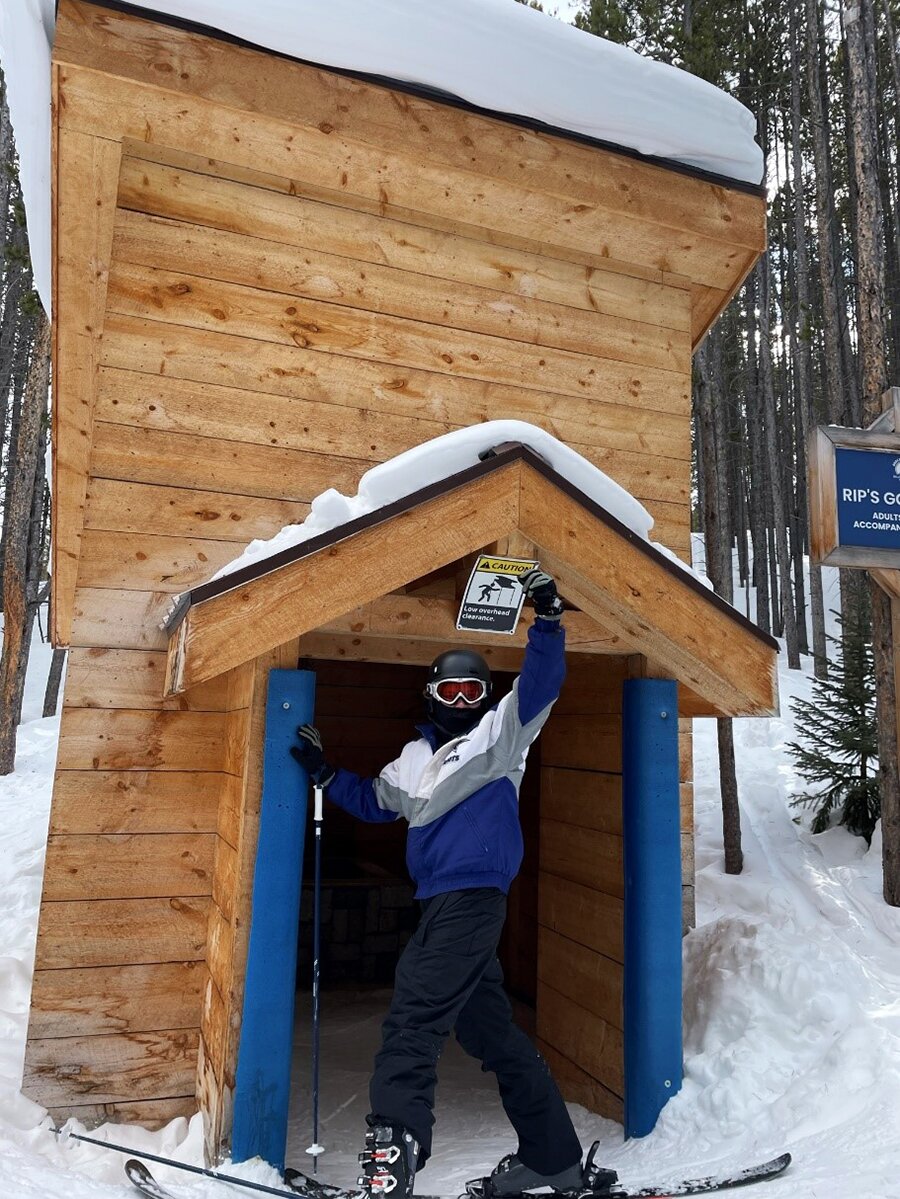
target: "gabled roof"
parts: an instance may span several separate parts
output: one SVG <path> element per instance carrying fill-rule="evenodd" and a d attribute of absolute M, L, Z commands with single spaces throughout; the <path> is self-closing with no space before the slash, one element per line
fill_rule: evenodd
<path fill-rule="evenodd" d="M 170 637 L 167 687 L 170 694 L 180 692 L 323 626 L 499 539 L 517 531 L 534 543 L 542 564 L 557 577 L 562 593 L 614 640 L 614 652 L 644 655 L 706 704 L 708 710 L 722 715 L 769 715 L 777 711 L 776 641 L 563 477 L 526 446 L 506 445 L 480 463 L 335 529 L 186 593 L 167 625 Z M 459 638 L 448 612 L 446 631 L 438 634 L 448 642 Z M 421 635 L 411 625 L 405 635 Z"/>

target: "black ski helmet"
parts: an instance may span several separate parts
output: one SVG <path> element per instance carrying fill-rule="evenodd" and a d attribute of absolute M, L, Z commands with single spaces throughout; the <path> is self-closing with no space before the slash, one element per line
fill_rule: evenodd
<path fill-rule="evenodd" d="M 475 651 L 465 648 L 455 648 L 444 652 L 434 659 L 429 669 L 427 683 L 433 683 L 445 679 L 474 678 L 482 680 L 486 687 L 485 698 L 480 704 L 463 709 L 446 706 L 426 692 L 426 706 L 430 720 L 441 730 L 453 736 L 459 735 L 469 730 L 484 714 L 490 704 L 491 679 L 489 666 L 483 657 Z"/>

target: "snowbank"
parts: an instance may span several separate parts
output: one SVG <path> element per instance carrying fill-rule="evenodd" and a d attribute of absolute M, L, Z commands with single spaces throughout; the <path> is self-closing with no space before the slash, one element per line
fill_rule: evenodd
<path fill-rule="evenodd" d="M 490 110 L 517 115 L 743 182 L 760 183 L 763 171 L 763 156 L 755 141 L 755 117 L 734 98 L 697 77 L 591 35 L 510 0 L 444 0 L 441 4 L 410 0 L 260 0 L 133 0 L 139 7 L 209 26 L 259 46 L 312 62 L 430 87 Z M 0 58 L 8 77 L 11 114 L 18 143 L 36 282 L 47 311 L 50 304 L 49 147 L 50 102 L 49 50 L 54 23 L 54 0 L 4 0 L 0 8 Z"/>

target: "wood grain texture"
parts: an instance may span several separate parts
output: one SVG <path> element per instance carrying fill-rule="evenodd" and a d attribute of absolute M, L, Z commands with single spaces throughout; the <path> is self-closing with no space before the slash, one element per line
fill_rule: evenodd
<path fill-rule="evenodd" d="M 58 1126 L 70 1118 L 78 1120 L 89 1130 L 107 1123 L 136 1125 L 152 1131 L 160 1130 L 177 1118 L 190 1119 L 197 1111 L 197 1100 L 193 1088 L 183 1096 L 116 1103 L 79 1104 L 68 1103 L 59 1107 L 51 1105 L 47 1112 Z"/>
<path fill-rule="evenodd" d="M 180 271 L 138 266 L 116 260 L 110 273 L 107 296 L 109 310 L 121 315 L 154 320 L 187 328 L 220 332 L 260 341 L 432 372 L 545 392 L 549 390 L 576 397 L 600 398 L 606 394 L 604 358 L 599 352 L 584 354 L 377 313 L 363 312 L 333 303 L 326 304 L 272 291 L 203 278 Z M 624 361 L 649 386 L 654 386 L 662 411 L 681 412 L 681 394 L 688 371 L 689 351 L 686 342 L 684 355 L 662 367 L 648 363 L 636 347 Z"/>
<path fill-rule="evenodd" d="M 172 593 L 160 591 L 117 590 L 83 587 L 77 589 L 74 606 L 72 638 L 73 645 L 90 648 L 112 648 L 148 650 L 165 650 L 167 642 L 162 623 L 172 603 Z"/>
<path fill-rule="evenodd" d="M 596 830 L 563 823 L 549 818 L 541 818 L 540 867 L 542 871 L 620 899 L 624 897 L 624 875 L 622 855 L 622 838 Z"/>
<path fill-rule="evenodd" d="M 542 870 L 540 877 L 539 904 L 539 923 L 618 962 L 624 962 L 623 934 L 624 918 L 624 903 L 621 898 L 595 890 L 592 886 L 584 885 Z"/>
<path fill-rule="evenodd" d="M 202 960 L 205 952 L 206 929 L 209 900 L 205 898 L 173 897 L 174 898 L 59 902 L 42 904 L 36 955 L 36 969 L 50 969 Z"/>
<path fill-rule="evenodd" d="M 308 514 L 309 505 L 304 503 L 165 486 L 158 486 L 128 481 L 93 478 L 88 485 L 85 527 L 94 530 L 221 540 L 230 544 L 244 544 L 254 539 L 266 539 L 273 536 L 285 526 L 302 522 Z"/>
<path fill-rule="evenodd" d="M 566 1101 L 579 1104 L 588 1110 L 620 1124 L 624 1122 L 624 1102 L 622 1097 L 614 1093 L 547 1042 L 538 1040 L 537 1045 L 548 1064 Z"/>
<path fill-rule="evenodd" d="M 119 210 L 113 251 L 116 262 L 173 270 L 195 277 L 259 289 L 300 299 L 408 319 L 457 330 L 506 338 L 530 346 L 541 346 L 681 371 L 688 369 L 690 360 L 689 338 L 663 326 L 621 316 L 611 316 L 501 292 L 440 278 L 436 274 L 412 272 L 326 253 L 331 243 L 327 237 L 314 249 L 299 249 L 263 238 Z"/>
<path fill-rule="evenodd" d="M 233 441 L 211 436 L 194 436 L 166 431 L 99 422 L 95 423 L 91 467 L 92 476 L 138 482 L 306 503 L 331 486 L 353 495 L 360 477 L 367 467 L 367 462 Z"/>
<path fill-rule="evenodd" d="M 620 772 L 622 767 L 622 729 L 620 715 L 556 716 L 552 714 L 542 733 L 542 763 L 549 766 L 569 767 L 585 771 Z"/>
<path fill-rule="evenodd" d="M 50 822 L 50 834 L 180 833 L 191 832 L 207 833 L 215 831 L 220 796 L 228 791 L 229 777 L 213 772 L 191 771 L 91 770 L 59 770 L 55 776 Z"/>
<path fill-rule="evenodd" d="M 62 715 L 58 755 L 58 770 L 128 770 L 217 771 L 221 765 L 225 715 L 217 712 L 175 712 L 144 710 L 116 710 L 65 708 Z"/>
<path fill-rule="evenodd" d="M 54 187 L 55 218 L 54 309 L 52 439 L 53 446 L 52 499 L 54 519 L 51 572 L 52 585 L 51 616 L 54 644 L 69 644 L 77 569 L 80 551 L 97 369 L 104 317 L 121 146 L 111 134 L 95 137 L 75 133 L 55 138 Z"/>
<path fill-rule="evenodd" d="M 435 657 L 435 643 L 431 640 L 420 640 L 404 637 L 395 639 L 362 637 L 355 635 L 314 633 L 301 635 L 300 650 L 303 657 L 313 662 L 344 663 L 351 665 L 358 663 L 371 663 L 424 666 L 429 665 Z M 485 645 L 480 651 L 492 669 L 516 672 L 521 668 L 522 649 Z"/>
<path fill-rule="evenodd" d="M 400 636 L 424 640 L 469 643 L 472 636 L 455 628 L 459 605 L 458 600 L 429 596 L 389 594 L 319 626 L 321 633 L 350 633 L 360 636 L 396 638 Z M 606 654 L 615 652 L 620 640 L 610 635 L 582 612 L 567 612 L 565 620 L 567 653 Z M 514 634 L 478 634 L 478 646 L 515 647 L 525 648 L 530 621 L 527 614 Z M 464 566 L 467 573 L 472 567 L 467 561 Z"/>
<path fill-rule="evenodd" d="M 193 95 L 190 99 L 152 86 L 61 64 L 58 85 L 64 129 L 91 134 L 104 130 L 107 136 L 147 140 L 148 123 L 155 141 L 189 153 L 202 147 L 208 155 L 289 178 L 299 175 L 309 184 L 376 202 L 399 203 L 425 214 L 462 221 L 489 231 L 502 230 L 533 247 L 582 251 L 660 271 L 686 275 L 697 282 L 726 291 L 746 260 L 748 249 L 696 232 L 648 221 L 625 211 L 572 202 L 571 195 L 548 193 L 491 174 L 478 176 L 470 170 L 431 162 L 398 149 L 385 156 L 384 148 L 257 113 L 224 108 L 219 104 Z M 763 201 L 757 200 L 757 221 L 762 215 Z M 662 172 L 661 184 L 671 173 Z"/>
<path fill-rule="evenodd" d="M 619 1030 L 624 1030 L 623 1003 L 624 966 L 542 926 L 538 933 L 538 978 Z"/>
<path fill-rule="evenodd" d="M 227 711 L 228 701 L 226 679 L 217 678 L 177 697 L 164 698 L 165 654 L 160 652 L 110 648 L 73 647 L 69 653 L 67 663 L 65 701 L 66 707 L 141 708 L 204 711 Z"/>
<path fill-rule="evenodd" d="M 207 972 L 201 962 L 179 962 L 152 965 L 81 968 L 37 971 L 33 980 L 29 1036 L 34 1039 L 90 1036 L 113 1033 L 129 1033 L 193 1027 L 198 1023 L 202 994 Z"/>
<path fill-rule="evenodd" d="M 30 1098 L 45 1106 L 69 1102 L 78 1098 L 88 1099 L 94 1103 L 115 1103 L 152 1098 L 177 1092 L 188 1093 L 193 1089 L 198 1039 L 198 1031 L 192 1028 L 168 1031 L 30 1040 L 27 1048 L 23 1088 Z"/>
<path fill-rule="evenodd" d="M 380 211 L 367 211 L 292 192 L 272 190 L 261 173 L 241 183 L 227 177 L 228 163 L 197 162 L 195 171 L 186 163 L 176 166 L 128 155 L 123 158 L 118 199 L 119 207 L 310 250 L 327 249 L 342 258 L 435 277 L 446 282 L 464 284 L 505 294 L 611 316 L 619 316 L 685 332 L 691 328 L 691 289 L 652 278 L 632 277 L 588 254 L 581 263 L 523 250 L 419 222 L 394 219 Z M 155 148 L 144 147 L 144 156 Z"/>
<path fill-rule="evenodd" d="M 616 1094 L 624 1094 L 624 1036 L 620 1030 L 539 978 L 537 1009 L 537 1035 L 540 1040 L 551 1045 L 570 1060 L 578 1062 L 586 1072 Z"/>
<path fill-rule="evenodd" d="M 542 812 L 550 819 L 607 834 L 622 836 L 622 780 L 620 774 L 606 773 L 544 765 L 542 751 L 541 784 L 541 798 Z"/>
<path fill-rule="evenodd" d="M 167 833 L 161 834 L 59 834 L 51 836 L 48 841 L 43 894 L 44 901 L 83 900 L 183 896 L 207 896 L 211 894 L 215 835 L 206 833 Z"/>
<path fill-rule="evenodd" d="M 677 680 L 732 715 L 769 714 L 777 710 L 777 684 L 774 649 L 699 596 L 697 592 L 621 537 L 530 467 L 524 466 L 519 528 L 533 537 L 540 548 L 542 564 L 554 574 L 565 594 L 605 627 L 617 633 L 639 653 L 647 654 Z M 576 544 L 578 564 L 574 563 Z"/>
<path fill-rule="evenodd" d="M 244 442 L 250 464 L 267 461 L 260 447 L 272 447 L 271 466 L 276 472 L 284 466 L 284 450 L 320 455 L 335 462 L 336 476 L 347 470 L 346 458 L 368 463 L 383 461 L 427 440 L 483 418 L 481 404 L 468 422 L 465 397 L 444 422 L 419 414 L 424 405 L 411 399 L 412 416 L 387 413 L 376 385 L 363 392 L 351 384 L 317 402 L 255 391 L 251 408 L 246 390 L 103 366 L 99 376 L 96 421 L 206 438 L 214 421 L 215 441 Z M 574 401 L 572 407 L 590 409 L 590 422 L 568 422 L 560 418 L 572 397 L 538 396 L 530 421 L 562 436 L 577 451 L 641 500 L 677 506 L 668 510 L 668 524 L 677 521 L 687 529 L 689 479 L 687 418 L 660 415 L 656 423 L 630 409 L 610 404 Z M 210 536 L 209 524 L 233 510 L 255 512 L 253 500 L 212 493 L 193 502 L 173 488 L 173 496 L 161 497 L 171 506 L 170 522 L 183 513 L 186 523 L 181 531 Z M 146 458 L 141 436 L 125 433 L 113 442 L 111 432 L 97 424 L 104 447 L 97 452 L 118 476 L 134 458 Z M 303 474 L 321 464 L 300 457 L 292 460 L 296 479 L 293 493 L 311 498 Z M 223 339 L 223 344 L 209 346 L 221 368 L 234 342 L 253 345 L 248 339 Z M 492 417 L 523 415 L 513 396 L 505 407 L 498 402 Z M 230 486 L 247 490 L 236 471 Z M 282 525 L 302 517 L 285 510 Z M 610 427 L 597 422 L 597 409 L 603 410 Z M 326 371 L 336 373 L 337 358 L 326 362 Z M 441 394 L 441 405 L 449 407 L 447 394 Z M 354 407 L 354 396 L 366 407 Z M 267 499 L 274 511 L 279 505 Z M 266 509 L 259 505 L 262 520 Z"/>
<path fill-rule="evenodd" d="M 222 541 L 196 537 L 163 536 L 149 533 L 120 533 L 94 529 L 85 529 L 82 536 L 82 553 L 78 577 L 80 587 L 166 591 L 176 594 L 206 581 L 220 569 L 241 554 L 247 544 L 242 540 Z"/>
<path fill-rule="evenodd" d="M 384 433 L 372 421 L 369 431 L 382 459 L 398 451 L 389 451 L 392 431 L 405 432 L 388 418 L 397 416 L 435 422 L 448 427 L 491 419 L 520 418 L 534 422 L 565 441 L 690 461 L 690 380 L 666 373 L 656 379 L 612 361 L 603 363 L 604 392 L 591 398 L 565 395 L 553 390 L 529 390 L 476 379 L 320 352 L 228 334 L 221 330 L 187 329 L 156 320 L 108 313 L 104 335 L 101 392 L 104 416 L 111 412 L 106 367 L 334 406 L 376 411 L 387 419 Z M 198 417 L 187 412 L 184 387 L 177 393 L 150 378 L 141 381 L 157 414 L 176 406 L 172 422 L 182 421 L 194 432 Z M 210 392 L 208 398 L 223 409 L 222 438 L 244 440 L 240 413 L 231 417 L 221 392 Z M 284 409 L 275 409 L 269 419 L 277 422 L 273 435 L 286 441 Z M 318 413 L 327 438 L 328 413 Z M 354 434 L 354 413 L 349 413 L 348 433 Z"/>
<path fill-rule="evenodd" d="M 245 974 L 252 913 L 252 893 L 262 791 L 265 714 L 269 672 L 274 668 L 296 668 L 299 649 L 296 641 L 288 641 L 234 673 L 235 690 L 245 694 L 247 701 L 245 730 L 231 757 L 238 785 L 232 793 L 217 850 L 213 900 L 209 914 L 207 959 L 211 982 L 205 998 L 202 1021 L 202 1052 L 198 1065 L 198 1090 L 204 1099 L 204 1138 L 208 1160 L 219 1160 L 230 1135 Z"/>

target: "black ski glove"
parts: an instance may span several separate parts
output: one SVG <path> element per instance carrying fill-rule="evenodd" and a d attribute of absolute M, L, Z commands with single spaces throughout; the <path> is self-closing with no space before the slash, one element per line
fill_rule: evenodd
<path fill-rule="evenodd" d="M 334 779 L 336 771 L 326 763 L 319 731 L 312 724 L 304 724 L 296 729 L 300 745 L 290 746 L 290 754 L 307 772 L 316 785 L 325 787 Z"/>
<path fill-rule="evenodd" d="M 534 567 L 518 579 L 527 597 L 532 599 L 536 616 L 548 621 L 560 621 L 564 611 L 563 604 L 558 594 L 556 584 L 552 577 L 538 567 Z"/>

